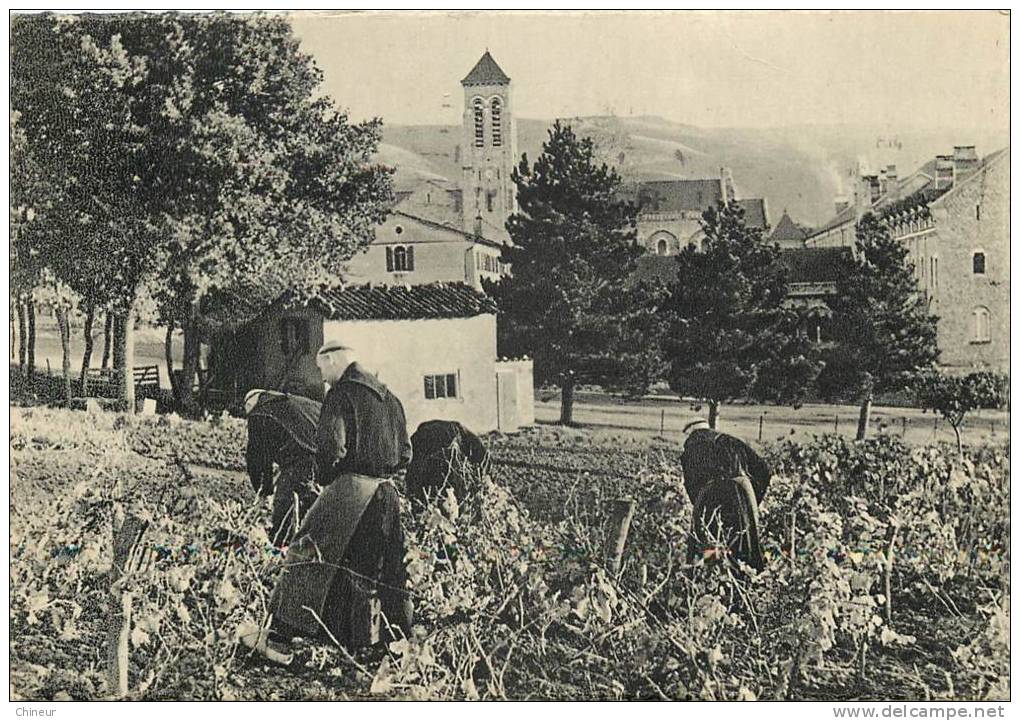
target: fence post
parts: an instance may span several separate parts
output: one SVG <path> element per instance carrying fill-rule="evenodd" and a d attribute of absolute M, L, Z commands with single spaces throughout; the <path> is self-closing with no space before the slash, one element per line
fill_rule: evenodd
<path fill-rule="evenodd" d="M 120 581 L 129 570 L 128 565 L 135 548 L 139 544 L 146 524 L 134 514 L 125 514 L 121 503 L 115 503 L 114 524 L 120 516 L 123 520 L 115 534 L 113 548 L 113 563 L 109 577 L 110 586 L 107 622 L 107 692 L 109 697 L 120 700 L 127 695 L 129 688 L 128 670 L 129 664 L 129 641 L 131 624 L 133 597 L 130 591 L 123 590 Z"/>
<path fill-rule="evenodd" d="M 665 410 L 662 408 L 660 416 L 660 436 L 664 437 L 664 424 Z"/>
<path fill-rule="evenodd" d="M 834 433 L 838 435 L 839 431 L 839 420 L 838 413 L 835 417 L 834 429 Z"/>
<path fill-rule="evenodd" d="M 763 437 L 763 429 L 764 415 L 762 414 L 759 418 L 758 442 L 761 442 Z"/>
<path fill-rule="evenodd" d="M 631 523 L 635 510 L 636 505 L 634 499 L 628 498 L 614 500 L 612 515 L 610 521 L 610 533 L 608 537 L 610 541 L 608 548 L 609 552 L 609 569 L 614 575 L 618 574 L 622 566 L 622 559 Z"/>
<path fill-rule="evenodd" d="M 902 417 L 902 437 L 905 437 L 906 434 L 907 420 L 906 416 Z"/>

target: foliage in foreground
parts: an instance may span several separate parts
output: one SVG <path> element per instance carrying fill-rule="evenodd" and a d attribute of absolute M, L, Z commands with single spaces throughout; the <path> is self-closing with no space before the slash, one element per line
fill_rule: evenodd
<path fill-rule="evenodd" d="M 778 472 L 761 513 L 771 562 L 755 577 L 719 568 L 682 568 L 690 510 L 674 464 L 652 459 L 624 483 L 640 509 L 620 576 L 610 574 L 604 561 L 606 508 L 619 491 L 580 481 L 542 498 L 563 508 L 557 520 L 540 520 L 525 493 L 531 470 L 524 466 L 507 487 L 479 478 L 477 492 L 461 503 L 444 493 L 425 511 L 407 507 L 408 562 L 418 610 L 412 638 L 351 656 L 330 645 L 299 644 L 297 669 L 284 671 L 252 662 L 238 646 L 233 632 L 241 622 L 260 622 L 279 562 L 266 545 L 263 510 L 249 500 L 245 487 L 182 487 L 167 441 L 178 434 L 216 438 L 208 447 L 242 447 L 241 424 L 127 425 L 111 416 L 66 431 L 66 415 L 32 410 L 15 425 L 16 497 L 28 483 L 44 492 L 39 500 L 15 504 L 12 528 L 12 620 L 16 695 L 26 698 L 101 698 L 102 618 L 108 603 L 107 558 L 113 499 L 150 519 L 150 549 L 161 559 L 151 577 L 130 580 L 136 611 L 131 633 L 131 688 L 136 698 L 338 698 L 371 696 L 417 698 L 843 698 L 925 694 L 931 698 L 1001 698 L 1008 694 L 1008 457 L 1003 449 L 981 448 L 963 458 L 937 447 L 910 449 L 887 435 L 860 444 L 826 436 L 807 444 L 784 443 L 769 449 Z M 50 658 L 32 656 L 42 644 L 54 649 Z"/>

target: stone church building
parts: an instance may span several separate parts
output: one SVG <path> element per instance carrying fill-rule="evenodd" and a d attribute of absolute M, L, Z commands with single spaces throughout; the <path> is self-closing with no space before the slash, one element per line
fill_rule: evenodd
<path fill-rule="evenodd" d="M 497 358 L 495 303 L 481 291 L 483 279 L 497 279 L 508 271 L 501 259 L 502 246 L 509 241 L 504 228 L 507 217 L 516 210 L 514 187 L 509 175 L 518 149 L 509 79 L 487 51 L 463 80 L 464 110 L 460 155 L 463 172 L 459 189 L 437 179 L 397 192 L 397 202 L 390 216 L 377 228 L 373 242 L 346 265 L 343 289 L 328 291 L 299 302 L 280 302 L 259 314 L 240 331 L 220 337 L 216 352 L 218 385 L 236 400 L 254 386 L 285 390 L 313 397 L 322 396 L 322 383 L 314 356 L 324 340 L 342 340 L 357 350 L 365 365 L 402 399 L 411 432 L 421 422 L 434 419 L 456 420 L 478 433 L 497 430 L 509 433 L 535 422 L 532 360 Z"/>

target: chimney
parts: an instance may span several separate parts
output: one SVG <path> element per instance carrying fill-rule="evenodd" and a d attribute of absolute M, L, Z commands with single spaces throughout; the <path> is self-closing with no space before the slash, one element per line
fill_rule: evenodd
<path fill-rule="evenodd" d="M 954 157 L 949 155 L 936 155 L 935 182 L 936 191 L 953 187 L 955 171 Z"/>
<path fill-rule="evenodd" d="M 885 190 L 882 194 L 894 200 L 898 197 L 899 191 L 898 176 L 896 164 L 889 164 L 885 170 Z"/>
<path fill-rule="evenodd" d="M 971 145 L 967 146 L 954 146 L 953 160 L 956 175 L 959 179 L 962 173 L 967 173 L 973 170 L 978 166 L 979 162 L 975 146 Z"/>
<path fill-rule="evenodd" d="M 835 198 L 834 203 L 835 213 L 838 215 L 850 207 L 850 203 L 848 199 L 844 196 L 839 196 Z"/>

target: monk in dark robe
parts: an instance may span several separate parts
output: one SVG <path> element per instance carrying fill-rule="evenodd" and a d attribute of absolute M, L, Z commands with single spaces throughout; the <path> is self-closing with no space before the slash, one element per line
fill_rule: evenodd
<path fill-rule="evenodd" d="M 324 379 L 330 386 L 324 401 L 317 436 L 317 469 L 325 488 L 303 520 L 287 553 L 285 566 L 270 603 L 277 645 L 291 635 L 329 637 L 351 649 L 410 634 L 413 610 L 408 591 L 404 559 L 406 552 L 400 521 L 399 496 L 389 477 L 408 464 L 412 454 L 402 405 L 381 381 L 356 363 L 353 350 L 337 343 L 325 344 L 316 358 Z"/>
<path fill-rule="evenodd" d="M 315 472 L 316 432 L 321 409 L 320 403 L 304 397 L 258 389 L 249 392 L 245 399 L 245 409 L 248 421 L 248 440 L 246 452 L 247 470 L 255 492 L 263 497 L 274 496 L 270 536 L 275 544 L 286 544 L 297 526 L 299 517 L 310 509 L 317 495 L 314 490 Z M 274 465 L 279 468 L 279 477 L 274 480 Z"/>
<path fill-rule="evenodd" d="M 422 423 L 411 437 L 413 456 L 406 474 L 407 497 L 424 502 L 430 497 L 434 497 L 447 484 L 452 488 L 458 501 L 462 500 L 470 489 L 471 481 L 487 470 L 489 455 L 481 439 L 457 421 L 431 420 Z"/>
<path fill-rule="evenodd" d="M 762 458 L 746 443 L 730 435 L 706 428 L 697 428 L 688 435 L 681 458 L 685 488 L 694 508 L 693 526 L 688 551 L 688 563 L 717 547 L 715 541 L 722 541 L 722 552 L 759 570 L 765 566 L 761 550 L 758 506 L 765 497 L 772 471 Z"/>

